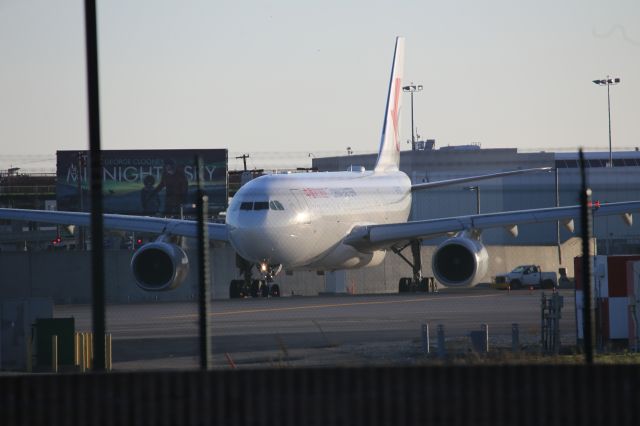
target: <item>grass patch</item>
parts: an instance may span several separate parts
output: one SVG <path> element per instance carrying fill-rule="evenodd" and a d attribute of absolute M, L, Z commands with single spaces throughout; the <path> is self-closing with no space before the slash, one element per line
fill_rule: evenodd
<path fill-rule="evenodd" d="M 508 365 L 531 364 L 551 364 L 566 365 L 581 364 L 585 363 L 584 355 L 577 353 L 550 355 L 522 351 L 518 353 L 513 353 L 508 350 L 493 350 L 486 354 L 482 354 L 474 352 L 449 354 L 443 359 L 438 358 L 436 354 L 432 354 L 428 357 L 415 363 L 421 365 L 433 364 L 440 365 Z M 640 353 L 635 353 L 625 352 L 623 353 L 595 354 L 594 358 L 594 364 L 640 364 Z"/>

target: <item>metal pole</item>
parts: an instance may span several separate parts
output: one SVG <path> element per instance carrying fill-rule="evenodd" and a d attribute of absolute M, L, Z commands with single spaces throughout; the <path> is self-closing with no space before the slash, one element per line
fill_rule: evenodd
<path fill-rule="evenodd" d="M 430 342 L 429 325 L 428 323 L 424 323 L 423 325 L 422 323 L 422 337 L 423 351 L 427 356 L 430 352 Z"/>
<path fill-rule="evenodd" d="M 485 354 L 489 352 L 489 335 L 488 324 L 481 324 L 481 328 L 483 339 L 483 348 L 482 352 L 485 353 Z"/>
<path fill-rule="evenodd" d="M 512 323 L 512 353 L 516 353 L 520 351 L 519 335 L 519 324 L 517 323 Z"/>
<path fill-rule="evenodd" d="M 411 120 L 412 142 L 412 151 L 416 151 L 416 138 L 415 134 L 414 115 L 414 97 L 413 99 L 414 92 L 422 90 L 422 85 L 414 85 L 412 82 L 410 85 L 402 87 L 404 92 L 409 92 L 411 97 Z"/>
<path fill-rule="evenodd" d="M 58 371 L 58 336 L 53 334 L 52 339 L 52 343 L 51 347 L 52 351 L 52 357 L 51 361 L 52 365 L 52 372 L 57 373 Z"/>
<path fill-rule="evenodd" d="M 582 276 L 583 298 L 583 336 L 585 356 L 585 362 L 592 365 L 594 354 L 594 326 L 594 313 L 592 307 L 592 259 L 590 255 L 591 229 L 591 190 L 587 187 L 584 156 L 583 150 L 581 148 L 579 152 L 580 159 L 581 181 L 581 189 L 580 193 L 581 199 L 582 257 Z"/>
<path fill-rule="evenodd" d="M 442 359 L 446 356 L 445 339 L 444 325 L 442 324 L 438 324 L 437 327 L 438 352 L 438 356 Z"/>
<path fill-rule="evenodd" d="M 86 164 L 86 154 L 79 150 L 78 155 L 77 163 L 78 171 L 77 177 L 78 181 L 79 205 L 79 212 L 83 212 L 84 210 L 83 194 L 82 185 L 82 180 L 83 170 Z M 84 250 L 84 228 L 81 226 L 77 226 L 77 235 L 78 245 L 77 250 Z"/>
<path fill-rule="evenodd" d="M 414 112 L 413 114 L 414 108 L 413 95 L 413 91 L 410 92 L 411 98 L 411 116 L 412 136 L 412 150 L 415 151 L 416 149 L 415 143 L 414 128 Z"/>
<path fill-rule="evenodd" d="M 612 156 L 612 146 L 611 125 L 611 118 L 610 97 L 610 88 L 609 79 L 607 79 L 607 85 L 608 107 L 608 112 L 609 134 L 609 167 L 613 167 Z"/>
<path fill-rule="evenodd" d="M 196 160 L 198 174 L 197 179 L 198 184 L 197 193 L 198 247 L 199 281 L 199 333 L 200 367 L 203 370 L 207 370 L 210 365 L 211 344 L 210 337 L 208 319 L 209 306 L 210 302 L 209 297 L 210 274 L 209 267 L 209 249 L 208 228 L 206 223 L 208 203 L 208 197 L 204 194 L 203 187 L 203 162 L 201 157 L 197 155 Z"/>
<path fill-rule="evenodd" d="M 105 332 L 104 260 L 103 235 L 103 221 L 101 149 L 100 142 L 98 58 L 96 10 L 95 0 L 85 0 L 86 59 L 87 63 L 88 103 L 89 133 L 90 161 L 91 213 L 91 231 L 92 271 L 92 314 L 93 332 L 95 336 L 104 336 Z M 93 371 L 105 371 L 105 343 L 103 338 L 96 338 L 94 342 L 94 356 Z"/>
<path fill-rule="evenodd" d="M 560 222 L 559 219 L 556 223 L 557 244 L 558 258 L 559 265 L 562 265 L 562 253 L 560 233 Z M 556 164 L 555 171 L 555 203 L 556 207 L 560 206 L 559 183 L 559 172 Z"/>
<path fill-rule="evenodd" d="M 476 210 L 478 215 L 479 215 L 481 211 L 480 208 L 480 187 L 478 186 L 476 186 Z"/>

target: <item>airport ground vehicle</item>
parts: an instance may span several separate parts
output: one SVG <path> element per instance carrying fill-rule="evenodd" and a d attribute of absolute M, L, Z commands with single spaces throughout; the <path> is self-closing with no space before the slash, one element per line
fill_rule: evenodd
<path fill-rule="evenodd" d="M 500 289 L 516 289 L 533 287 L 547 289 L 556 288 L 558 284 L 556 272 L 542 272 L 540 266 L 536 265 L 520 265 L 507 274 L 498 275 L 493 279 L 492 287 Z"/>

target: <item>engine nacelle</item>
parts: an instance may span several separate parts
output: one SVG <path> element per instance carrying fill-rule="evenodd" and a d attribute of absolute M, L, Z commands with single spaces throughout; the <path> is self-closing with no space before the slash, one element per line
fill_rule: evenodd
<path fill-rule="evenodd" d="M 182 248 L 174 244 L 159 241 L 155 241 L 144 245 L 137 250 L 133 256 L 131 262 L 131 267 L 138 286 L 143 289 L 149 291 L 158 291 L 171 290 L 177 288 L 184 280 L 188 274 L 189 268 L 188 257 Z"/>
<path fill-rule="evenodd" d="M 445 241 L 438 247 L 433 255 L 432 262 L 432 269 L 437 280 L 444 285 L 453 287 L 474 286 L 484 277 L 487 271 L 489 261 L 488 254 L 484 246 L 480 241 L 463 236 L 456 236 Z"/>

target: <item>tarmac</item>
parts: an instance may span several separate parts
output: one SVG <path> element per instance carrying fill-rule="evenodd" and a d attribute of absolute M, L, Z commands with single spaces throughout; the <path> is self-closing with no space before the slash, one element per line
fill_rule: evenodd
<path fill-rule="evenodd" d="M 481 329 L 482 324 L 488 325 L 490 350 L 506 350 L 511 348 L 512 323 L 519 325 L 520 347 L 525 351 L 537 351 L 540 338 L 542 290 L 503 291 L 484 288 L 468 289 L 445 289 L 437 293 L 323 296 L 216 300 L 211 302 L 209 315 L 212 344 L 212 368 L 239 368 L 333 366 L 414 365 L 435 357 L 437 352 L 437 326 L 443 325 L 447 354 L 468 353 L 471 349 L 468 333 Z M 107 305 L 107 332 L 113 335 L 113 370 L 162 370 L 198 368 L 198 352 L 197 303 L 156 303 Z M 560 324 L 562 345 L 575 345 L 575 314 L 573 290 L 560 290 L 564 303 Z M 75 317 L 76 331 L 91 331 L 91 314 L 89 305 L 57 305 L 54 310 L 55 317 Z M 430 354 L 425 354 L 422 333 L 423 324 L 429 324 Z"/>

